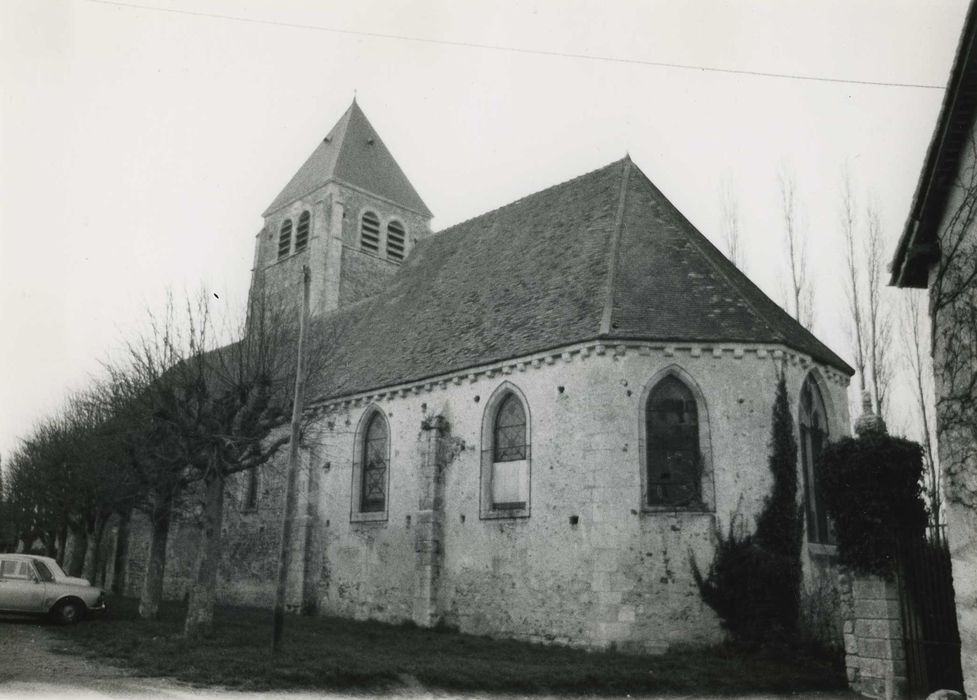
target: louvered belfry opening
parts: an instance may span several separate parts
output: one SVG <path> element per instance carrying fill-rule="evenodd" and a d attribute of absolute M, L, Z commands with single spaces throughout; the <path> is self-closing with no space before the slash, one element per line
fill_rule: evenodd
<path fill-rule="evenodd" d="M 295 252 L 299 252 L 303 250 L 307 247 L 308 243 L 310 227 L 310 212 L 304 211 L 300 216 L 296 230 L 295 248 Z"/>
<path fill-rule="evenodd" d="M 380 221 L 375 213 L 368 211 L 363 214 L 361 221 L 361 248 L 372 253 L 379 253 L 379 247 Z"/>
<path fill-rule="evenodd" d="M 280 231 L 278 247 L 278 258 L 280 259 L 289 255 L 291 248 L 292 220 L 286 219 L 282 225 Z"/>
<path fill-rule="evenodd" d="M 405 230 L 402 224 L 396 220 L 390 222 L 387 227 L 387 256 L 389 260 L 396 261 L 402 261 L 404 257 L 405 245 Z"/>

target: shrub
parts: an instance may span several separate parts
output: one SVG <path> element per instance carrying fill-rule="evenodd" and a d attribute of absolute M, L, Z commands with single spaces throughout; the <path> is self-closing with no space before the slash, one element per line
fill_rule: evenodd
<path fill-rule="evenodd" d="M 835 523 L 839 561 L 857 573 L 891 576 L 901 540 L 918 539 L 924 536 L 927 516 L 922 494 L 922 450 L 917 443 L 884 434 L 871 433 L 858 438 L 846 437 L 828 446 L 821 457 L 820 470 L 826 508 Z"/>
<path fill-rule="evenodd" d="M 799 511 L 796 504 L 797 488 L 796 464 L 797 450 L 785 379 L 781 372 L 777 385 L 772 415 L 769 464 L 773 477 L 772 489 L 757 520 L 756 532 L 752 535 L 738 532 L 731 523 L 728 535 L 717 532 L 717 546 L 714 558 L 704 578 L 692 558 L 692 572 L 703 601 L 715 611 L 735 641 L 750 644 L 792 636 L 796 630 L 799 614 L 801 573 L 800 560 L 801 530 Z"/>
<path fill-rule="evenodd" d="M 789 559 L 759 546 L 754 535 L 738 533 L 731 524 L 727 535 L 717 532 L 717 545 L 714 558 L 704 578 L 693 559 L 692 572 L 703 601 L 714 610 L 733 639 L 742 644 L 753 645 L 769 641 L 779 641 L 792 630 L 794 620 L 784 621 L 783 616 L 785 588 L 783 582 L 789 575 L 792 565 Z"/>

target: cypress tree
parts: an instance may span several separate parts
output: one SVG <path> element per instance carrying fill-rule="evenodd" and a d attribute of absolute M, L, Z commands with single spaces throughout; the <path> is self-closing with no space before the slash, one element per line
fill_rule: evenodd
<path fill-rule="evenodd" d="M 758 518 L 754 539 L 755 543 L 779 561 L 783 577 L 775 602 L 775 616 L 786 631 L 794 629 L 798 620 L 801 576 L 800 555 L 802 531 L 800 508 L 797 503 L 797 445 L 794 435 L 794 425 L 789 403 L 784 373 L 782 369 L 779 374 L 772 413 L 772 426 L 769 447 L 769 468 L 773 477 L 772 489 Z"/>

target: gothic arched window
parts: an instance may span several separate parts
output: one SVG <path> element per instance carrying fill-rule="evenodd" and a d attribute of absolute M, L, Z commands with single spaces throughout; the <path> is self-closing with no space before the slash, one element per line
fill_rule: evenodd
<path fill-rule="evenodd" d="M 360 467 L 361 471 L 360 512 L 379 512 L 385 510 L 386 501 L 388 459 L 388 432 L 386 422 L 382 414 L 376 411 L 370 419 L 364 432 Z"/>
<path fill-rule="evenodd" d="M 826 411 L 821 393 L 813 378 L 810 374 L 805 380 L 800 393 L 799 424 L 800 450 L 805 492 L 805 504 L 807 524 L 807 538 L 809 542 L 824 544 L 834 544 L 834 535 L 824 507 L 823 488 L 818 468 L 818 463 L 828 436 Z"/>
<path fill-rule="evenodd" d="M 504 382 L 486 403 L 482 427 L 482 437 L 481 500 L 480 515 L 484 518 L 528 517 L 530 502 L 530 430 L 528 406 L 520 391 L 512 384 Z"/>
<path fill-rule="evenodd" d="M 296 230 L 295 247 L 295 252 L 299 252 L 307 248 L 310 228 L 310 213 L 307 211 L 303 211 L 299 218 Z"/>
<path fill-rule="evenodd" d="M 699 425 L 697 404 L 691 390 L 677 377 L 670 375 L 662 379 L 650 392 L 645 414 L 646 427 L 647 506 L 685 506 L 701 501 L 702 463 L 699 441 Z"/>
<path fill-rule="evenodd" d="M 361 220 L 360 231 L 360 244 L 362 249 L 374 253 L 379 252 L 379 244 L 380 222 L 379 218 L 373 211 L 368 211 L 363 213 Z"/>
<path fill-rule="evenodd" d="M 289 255 L 291 248 L 292 222 L 290 219 L 286 219 L 281 226 L 278 245 L 278 258 L 280 259 Z"/>
<path fill-rule="evenodd" d="M 389 260 L 398 261 L 402 261 L 404 257 L 405 247 L 405 239 L 406 233 L 403 225 L 398 221 L 394 220 L 389 223 L 387 227 L 387 256 Z"/>

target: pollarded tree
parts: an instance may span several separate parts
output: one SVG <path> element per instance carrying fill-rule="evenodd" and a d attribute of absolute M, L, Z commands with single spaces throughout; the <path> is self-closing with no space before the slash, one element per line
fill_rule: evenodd
<path fill-rule="evenodd" d="M 232 474 L 265 466 L 289 440 L 287 432 L 276 430 L 286 424 L 292 401 L 290 389 L 294 376 L 297 314 L 291 305 L 271 306 L 257 290 L 239 341 L 220 343 L 229 335 L 212 317 L 207 296 L 186 305 L 186 316 L 178 325 L 171 316 L 154 326 L 154 336 L 131 348 L 140 365 L 154 367 L 155 381 L 146 382 L 146 398 L 150 403 L 153 429 L 148 446 L 158 448 L 164 461 L 180 471 L 180 482 L 199 500 L 196 509 L 200 537 L 191 575 L 190 597 L 184 632 L 189 638 L 207 635 L 212 627 L 226 484 Z M 312 352 L 308 363 L 315 372 L 317 352 Z M 323 345 L 312 342 L 311 346 L 322 350 Z"/>

